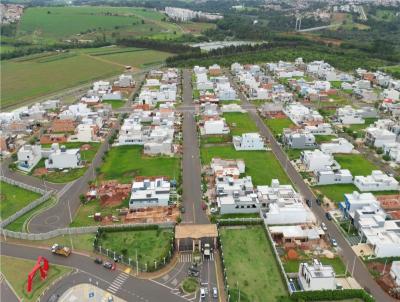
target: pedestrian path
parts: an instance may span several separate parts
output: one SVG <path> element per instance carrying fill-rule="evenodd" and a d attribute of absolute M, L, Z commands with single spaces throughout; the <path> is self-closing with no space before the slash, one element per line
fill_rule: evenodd
<path fill-rule="evenodd" d="M 181 253 L 179 258 L 179 262 L 185 262 L 183 263 L 192 262 L 192 253 Z"/>
<path fill-rule="evenodd" d="M 108 291 L 114 294 L 120 289 L 126 280 L 127 278 L 128 280 L 129 275 L 123 272 L 122 273 L 118 275 L 110 285 L 107 290 Z"/>

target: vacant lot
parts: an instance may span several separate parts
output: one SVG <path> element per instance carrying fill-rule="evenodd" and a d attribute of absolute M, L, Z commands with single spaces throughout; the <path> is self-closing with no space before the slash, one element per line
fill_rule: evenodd
<path fill-rule="evenodd" d="M 117 109 L 123 107 L 126 103 L 126 101 L 120 100 L 103 100 L 102 103 L 104 103 L 111 104 L 112 108 L 113 109 Z"/>
<path fill-rule="evenodd" d="M 172 179 L 174 178 L 178 179 L 180 174 L 180 158 L 176 157 L 168 157 L 164 156 L 154 157 L 146 156 L 142 154 L 143 147 L 138 146 L 122 146 L 111 148 L 103 165 L 101 168 L 101 173 L 100 177 L 106 179 L 115 179 L 125 183 L 130 183 L 135 176 L 167 176 Z"/>
<path fill-rule="evenodd" d="M 242 113 L 234 112 L 232 113 L 224 113 L 223 116 L 225 118 L 228 125 L 230 129 L 230 133 L 233 135 L 240 135 L 244 133 L 254 132 L 258 132 L 258 129 L 255 123 L 250 117 L 248 113 Z"/>
<path fill-rule="evenodd" d="M 272 152 L 264 151 L 236 151 L 233 146 L 214 146 L 212 147 L 205 147 L 201 148 L 201 158 L 203 164 L 210 164 L 212 157 L 219 157 L 225 159 L 244 159 L 246 166 L 246 170 L 245 174 L 251 176 L 254 185 L 270 185 L 272 179 L 279 179 L 282 184 L 289 184 L 290 182 L 285 172 L 282 168 Z"/>
<path fill-rule="evenodd" d="M 240 300 L 244 302 L 247 301 L 257 302 L 266 301 L 278 301 L 278 297 L 287 295 L 286 287 L 282 279 L 279 268 L 272 250 L 271 245 L 266 236 L 262 226 L 254 226 L 241 229 L 236 229 L 222 228 L 220 231 L 220 236 L 223 247 L 224 257 L 228 282 L 232 296 L 236 296 L 240 288 Z"/>
<path fill-rule="evenodd" d="M 170 229 L 159 229 L 157 230 L 134 230 L 119 232 L 106 232 L 104 237 L 99 241 L 102 248 L 106 248 L 120 254 L 124 255 L 124 257 L 135 259 L 137 251 L 139 263 L 154 263 L 154 261 L 160 262 L 160 258 L 165 256 L 170 249 L 173 236 L 173 231 Z"/>
<path fill-rule="evenodd" d="M 369 127 L 369 125 L 373 124 L 377 119 L 375 118 L 365 118 L 365 123 L 363 124 L 359 124 L 351 125 L 347 127 L 349 129 L 354 133 L 356 134 L 358 138 L 360 138 L 364 137 L 365 133 L 365 129 Z"/>
<path fill-rule="evenodd" d="M 346 169 L 350 170 L 353 176 L 363 175 L 362 176 L 370 175 L 373 170 L 379 170 L 379 168 L 365 158 L 363 155 L 359 154 L 337 154 L 334 156 L 336 160 L 340 165 L 342 169 Z"/>
<path fill-rule="evenodd" d="M 324 195 L 332 201 L 338 203 L 344 201 L 344 194 L 351 193 L 358 190 L 356 186 L 352 184 L 338 184 L 334 185 L 330 185 L 318 186 L 313 187 L 314 191 L 318 193 L 320 193 Z"/>
<path fill-rule="evenodd" d="M 41 279 L 38 271 L 33 279 L 32 290 L 29 294 L 26 289 L 27 285 L 27 279 L 26 275 L 21 276 L 21 272 L 25 273 L 29 272 L 35 266 L 35 261 L 17 258 L 6 256 L 1 255 L 0 258 L 1 265 L 0 265 L 2 274 L 4 274 L 5 278 L 9 281 L 11 285 L 20 299 L 24 301 L 36 301 L 46 288 L 53 282 L 58 278 L 72 270 L 66 267 L 52 264 L 49 269 L 47 278 L 43 281 Z"/>
<path fill-rule="evenodd" d="M 268 126 L 275 136 L 278 135 L 282 134 L 283 129 L 288 128 L 295 125 L 293 123 L 289 118 L 285 118 L 283 119 L 266 119 L 265 122 L 267 126 Z"/>
<path fill-rule="evenodd" d="M 27 190 L 21 188 L 4 182 L 0 182 L 1 199 L 0 206 L 0 216 L 2 220 L 12 215 L 26 206 L 31 202 L 39 198 L 41 195 L 37 193 Z"/>
<path fill-rule="evenodd" d="M 6 108 L 22 102 L 93 81 L 97 79 L 106 78 L 124 72 L 124 65 L 129 65 L 139 68 L 146 65 L 162 61 L 171 54 L 150 50 L 140 50 L 133 48 L 115 48 L 99 48 L 100 54 L 94 49 L 86 50 L 72 50 L 68 53 L 48 53 L 30 56 L 1 62 L 2 75 L 1 88 L 2 94 L 1 96 L 2 108 Z"/>

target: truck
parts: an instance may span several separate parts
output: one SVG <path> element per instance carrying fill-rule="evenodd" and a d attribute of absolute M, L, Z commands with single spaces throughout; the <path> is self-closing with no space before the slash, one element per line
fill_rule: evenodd
<path fill-rule="evenodd" d="M 203 254 L 205 259 L 210 259 L 211 252 L 210 245 L 211 244 L 206 243 L 205 245 L 204 243 Z"/>
<path fill-rule="evenodd" d="M 60 245 L 56 243 L 51 247 L 51 251 L 52 253 L 57 255 L 61 255 L 65 257 L 68 257 L 71 253 L 71 249 L 68 247 Z"/>

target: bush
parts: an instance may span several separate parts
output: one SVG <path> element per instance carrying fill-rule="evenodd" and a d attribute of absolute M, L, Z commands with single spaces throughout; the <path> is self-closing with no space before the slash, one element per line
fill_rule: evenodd
<path fill-rule="evenodd" d="M 376 151 L 377 154 L 383 154 L 383 149 L 381 148 L 377 148 Z"/>
<path fill-rule="evenodd" d="M 312 291 L 294 292 L 291 297 L 293 301 L 320 301 L 324 300 L 329 301 L 341 300 L 348 299 L 357 298 L 361 299 L 365 302 L 373 302 L 376 300 L 368 294 L 365 290 L 359 289 L 344 289 L 342 290 L 330 290 Z"/>
<path fill-rule="evenodd" d="M 384 154 L 382 158 L 384 159 L 382 160 L 389 161 L 391 159 L 389 155 L 385 154 L 385 156 Z"/>

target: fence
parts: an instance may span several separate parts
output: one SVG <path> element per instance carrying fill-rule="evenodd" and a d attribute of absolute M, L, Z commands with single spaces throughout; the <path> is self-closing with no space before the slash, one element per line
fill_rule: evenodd
<path fill-rule="evenodd" d="M 224 280 L 224 285 L 225 291 L 228 297 L 228 302 L 230 302 L 230 292 L 226 270 L 223 250 L 223 246 L 220 239 L 219 228 L 221 226 L 248 225 L 263 225 L 265 233 L 269 240 L 269 244 L 270 244 L 272 248 L 277 262 L 279 266 L 282 277 L 286 283 L 287 288 L 291 296 L 293 292 L 291 287 L 287 276 L 277 250 L 273 242 L 272 237 L 264 220 L 260 218 L 233 218 L 231 219 L 222 219 L 218 220 L 218 243 L 221 249 L 221 259 L 222 269 Z"/>
<path fill-rule="evenodd" d="M 10 230 L 0 229 L 1 235 L 12 238 L 27 240 L 45 240 L 59 236 L 64 235 L 84 234 L 91 233 L 96 233 L 99 228 L 106 229 L 119 229 L 123 230 L 124 228 L 128 229 L 133 227 L 131 226 L 144 227 L 150 224 L 120 224 L 118 225 L 96 226 L 81 227 L 67 228 L 58 229 L 44 233 L 36 233 L 38 234 L 33 233 L 15 232 Z M 160 228 L 173 228 L 175 224 L 174 222 L 167 222 L 163 223 L 157 224 Z"/>
<path fill-rule="evenodd" d="M 174 250 L 174 230 L 170 240 L 170 244 L 167 250 L 161 255 L 156 259 L 149 261 L 144 262 L 140 260 L 136 250 L 136 256 L 132 259 L 127 254 L 128 250 L 122 247 L 121 251 L 117 252 L 102 245 L 102 239 L 107 230 L 103 228 L 97 232 L 96 237 L 94 243 L 94 249 L 96 252 L 106 256 L 110 258 L 114 261 L 117 261 L 131 267 L 137 274 L 140 272 L 150 272 L 158 270 L 167 265 L 173 256 Z M 162 225 L 162 226 L 150 224 L 139 226 L 135 225 L 131 225 L 129 229 L 142 230 L 149 229 L 158 230 L 162 228 L 167 228 L 167 225 Z M 113 230 L 108 228 L 108 231 L 115 231 Z M 169 226 L 172 228 L 174 226 L 173 224 Z"/>
<path fill-rule="evenodd" d="M 24 189 L 38 193 L 44 195 L 32 202 L 28 205 L 20 210 L 9 217 L 0 222 L 0 228 L 3 228 L 31 210 L 40 205 L 47 200 L 48 200 L 53 193 L 53 191 L 48 191 L 19 182 L 3 176 L 0 176 L 0 180 L 9 184 L 14 185 L 15 185 Z"/>

